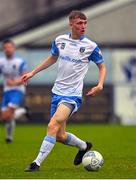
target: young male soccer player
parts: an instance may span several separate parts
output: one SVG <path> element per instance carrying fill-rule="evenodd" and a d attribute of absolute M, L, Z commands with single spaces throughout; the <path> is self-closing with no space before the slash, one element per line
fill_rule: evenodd
<path fill-rule="evenodd" d="M 59 57 L 58 73 L 57 78 L 54 85 L 52 90 L 51 113 L 51 118 L 47 130 L 47 134 L 44 138 L 38 155 L 34 161 L 24 170 L 28 172 L 35 171 L 39 170 L 39 168 L 44 159 L 46 158 L 53 148 L 56 142 L 57 141 L 63 143 L 63 144 L 77 147 L 79 150 L 74 160 L 74 164 L 78 165 L 82 162 L 82 158 L 85 153 L 92 147 L 92 144 L 84 141 L 80 139 L 73 134 L 65 131 L 66 123 L 70 115 L 77 111 L 80 106 L 82 102 L 82 95 L 83 81 L 84 77 L 87 72 L 90 60 L 97 64 L 99 71 L 99 81 L 97 85 L 88 91 L 87 95 L 93 96 L 100 92 L 103 88 L 106 71 L 105 65 L 103 64 L 103 60 L 101 52 L 96 43 L 87 38 L 84 34 L 87 26 L 87 18 L 82 12 L 78 11 L 72 11 L 69 16 L 69 24 L 71 29 L 71 33 L 66 34 L 58 36 L 52 44 L 51 51 L 51 55 L 32 71 L 22 76 L 22 82 L 26 84 L 28 79 L 32 77 L 37 73 L 42 70 L 47 68 L 56 62 Z M 46 79 L 46 73 L 45 76 Z"/>
<path fill-rule="evenodd" d="M 20 77 L 25 73 L 27 72 L 27 64 L 25 60 L 21 57 L 17 57 L 15 54 L 15 47 L 14 42 L 8 39 L 4 41 L 2 46 L 4 54 L 4 56 L 2 57 L 0 57 L 0 74 L 2 74 L 4 78 L 4 90 L 2 102 L 2 106 L 0 116 L 0 120 L 1 120 L 5 121 L 6 129 L 6 141 L 7 143 L 11 143 L 13 139 L 13 134 L 15 126 L 15 119 L 19 118 L 21 115 L 26 113 L 26 109 L 24 108 L 18 108 L 23 102 L 25 93 L 25 89 L 24 85 L 22 85 Z"/>

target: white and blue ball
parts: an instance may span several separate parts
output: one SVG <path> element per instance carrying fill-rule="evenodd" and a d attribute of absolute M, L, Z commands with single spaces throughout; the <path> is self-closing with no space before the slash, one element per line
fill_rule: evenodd
<path fill-rule="evenodd" d="M 97 171 L 101 169 L 104 163 L 104 160 L 102 155 L 97 151 L 90 151 L 86 152 L 82 159 L 82 163 L 84 168 L 88 171 Z"/>

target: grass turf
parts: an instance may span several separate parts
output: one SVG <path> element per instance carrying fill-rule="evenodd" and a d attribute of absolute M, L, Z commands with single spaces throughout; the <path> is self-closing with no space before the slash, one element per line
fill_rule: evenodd
<path fill-rule="evenodd" d="M 67 130 L 75 134 L 81 138 L 93 142 L 94 147 L 92 148 L 102 153 L 105 162 L 103 167 L 100 171 L 96 172 L 89 172 L 84 169 L 82 165 L 78 166 L 73 166 L 73 160 L 77 151 L 77 149 L 73 147 L 70 147 L 57 143 L 55 147 L 51 153 L 43 163 L 41 167 L 39 172 L 27 173 L 29 172 L 24 172 L 25 167 L 35 158 L 38 152 L 43 138 L 46 132 L 46 126 L 42 125 L 17 125 L 14 141 L 12 144 L 6 144 L 4 140 L 5 136 L 4 131 L 5 131 L 4 126 L 0 125 L 0 179 L 96 179 L 129 179 L 136 178 L 136 126 L 105 125 L 79 124 L 69 124 Z"/>

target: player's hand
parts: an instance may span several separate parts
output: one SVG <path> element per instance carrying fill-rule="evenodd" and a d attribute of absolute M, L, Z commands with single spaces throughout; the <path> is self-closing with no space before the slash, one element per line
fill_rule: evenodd
<path fill-rule="evenodd" d="M 11 87 L 16 85 L 14 80 L 10 79 L 9 78 L 6 82 L 7 86 L 10 86 Z"/>
<path fill-rule="evenodd" d="M 90 89 L 86 95 L 89 96 L 94 96 L 103 90 L 103 86 L 98 85 Z"/>
<path fill-rule="evenodd" d="M 21 76 L 21 80 L 23 84 L 27 85 L 28 78 L 29 80 L 32 76 L 33 78 L 33 73 L 31 72 L 29 72 Z"/>

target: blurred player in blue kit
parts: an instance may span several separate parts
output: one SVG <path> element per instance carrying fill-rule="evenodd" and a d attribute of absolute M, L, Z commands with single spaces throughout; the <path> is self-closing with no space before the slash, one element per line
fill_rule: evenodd
<path fill-rule="evenodd" d="M 92 61 L 97 65 L 99 72 L 99 77 L 98 84 L 94 87 L 90 89 L 86 96 L 94 96 L 101 91 L 102 91 L 105 77 L 106 71 L 101 52 L 99 48 L 96 43 L 92 41 L 85 36 L 85 32 L 87 25 L 87 17 L 82 12 L 78 11 L 72 11 L 69 15 L 69 24 L 71 29 L 71 33 L 64 34 L 59 36 L 53 41 L 51 49 L 51 55 L 32 71 L 22 76 L 22 83 L 27 84 L 27 79 L 31 78 L 40 71 L 49 67 L 55 63 L 59 58 L 58 72 L 56 80 L 52 89 L 51 112 L 51 118 L 47 130 L 47 134 L 44 138 L 38 155 L 34 161 L 25 169 L 26 172 L 37 171 L 45 158 L 46 158 L 53 148 L 56 142 L 60 142 L 66 145 L 71 146 L 77 147 L 79 150 L 74 160 L 74 165 L 78 165 L 82 162 L 82 158 L 85 153 L 92 147 L 92 143 L 83 141 L 73 134 L 65 130 L 67 121 L 70 116 L 77 111 L 80 106 L 82 102 L 82 98 L 83 80 L 87 72 L 89 66 L 89 62 Z M 45 79 L 47 77 L 45 72 Z"/>
<path fill-rule="evenodd" d="M 23 103 L 25 94 L 25 87 L 21 82 L 21 75 L 22 75 L 27 72 L 27 64 L 25 60 L 21 57 L 17 56 L 15 53 L 15 46 L 12 40 L 8 39 L 3 42 L 2 47 L 4 54 L 1 58 L 0 56 L 0 74 L 4 75 L 3 76 L 4 85 L 3 92 L 2 103 L 0 115 L 0 120 L 4 121 L 5 122 L 6 132 L 6 141 L 7 143 L 11 143 L 13 139 L 14 132 L 15 126 L 15 120 L 19 118 L 24 114 L 27 112 L 26 108 L 20 107 Z"/>

